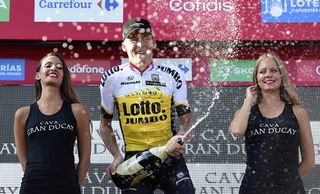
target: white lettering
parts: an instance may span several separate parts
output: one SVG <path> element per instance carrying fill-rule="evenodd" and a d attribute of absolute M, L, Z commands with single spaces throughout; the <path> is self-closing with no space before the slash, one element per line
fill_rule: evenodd
<path fill-rule="evenodd" d="M 9 193 L 14 194 L 17 190 L 19 187 L 0 187 L 0 193 L 5 193 L 3 194 Z"/>
<path fill-rule="evenodd" d="M 22 69 L 21 65 L 15 65 L 17 66 L 13 65 L 7 64 L 4 64 L 0 65 L 0 71 L 13 72 L 17 72 L 22 70 Z"/>
<path fill-rule="evenodd" d="M 0 154 L 0 155 L 4 155 L 4 154 L 8 155 L 17 154 L 15 145 L 13 144 L 15 143 L 4 143 L 1 145 Z"/>
<path fill-rule="evenodd" d="M 216 140 L 227 140 L 227 138 L 225 134 L 225 131 L 221 130 L 215 131 L 211 129 L 210 130 L 206 130 L 199 135 L 201 136 L 203 140 L 209 141 Z M 228 134 L 229 136 L 229 133 Z"/>
<path fill-rule="evenodd" d="M 245 144 L 238 145 L 236 144 L 227 144 L 227 154 L 238 154 L 241 150 L 242 152 L 242 154 L 246 154 L 245 149 Z"/>
<path fill-rule="evenodd" d="M 319 193 L 320 191 L 320 187 L 318 188 L 311 188 L 308 193 L 308 194 Z"/>
<path fill-rule="evenodd" d="M 81 66 L 78 64 L 75 65 L 69 68 L 69 70 L 71 73 L 86 74 L 103 74 L 105 71 L 106 70 L 102 67 L 91 67 L 86 64 L 82 66 Z"/>
<path fill-rule="evenodd" d="M 228 184 L 235 181 L 235 182 L 240 183 L 244 175 L 244 173 L 222 173 L 217 174 L 217 172 L 211 172 L 206 175 L 206 182 L 211 183 L 228 183 Z M 233 181 L 230 181 L 231 180 Z"/>
<path fill-rule="evenodd" d="M 178 12 L 182 10 L 187 12 L 198 11 L 196 12 L 202 11 L 217 12 L 222 11 L 231 12 L 234 8 L 234 7 L 231 2 L 228 1 L 222 2 L 218 0 L 212 0 L 208 2 L 203 0 L 189 1 L 182 2 L 184 1 L 182 0 L 170 0 L 169 6 L 172 11 Z"/>
<path fill-rule="evenodd" d="M 187 144 L 186 147 L 186 154 L 190 154 L 194 155 L 199 154 L 205 154 L 203 155 L 209 154 L 216 153 L 214 154 L 218 155 L 222 152 L 221 145 L 222 144 L 204 144 L 204 145 L 200 143 L 201 144 Z"/>
<path fill-rule="evenodd" d="M 290 0 L 290 3 L 291 7 L 296 8 L 296 7 L 303 8 L 301 7 L 309 8 L 313 7 L 315 8 L 320 6 L 319 4 L 319 0 L 295 0 L 297 1 L 293 0 Z"/>

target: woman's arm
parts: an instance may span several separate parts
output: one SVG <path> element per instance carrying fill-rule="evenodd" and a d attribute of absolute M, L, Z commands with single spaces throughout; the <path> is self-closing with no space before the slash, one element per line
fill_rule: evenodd
<path fill-rule="evenodd" d="M 80 186 L 82 186 L 84 181 L 84 179 L 88 170 L 90 162 L 91 148 L 91 142 L 90 125 L 89 118 L 88 114 L 83 105 L 82 105 L 78 103 L 74 103 L 76 104 L 72 104 L 72 109 L 73 113 L 75 116 L 77 124 L 77 142 L 79 154 L 79 162 L 77 168 L 78 179 Z"/>
<path fill-rule="evenodd" d="M 244 136 L 248 123 L 249 116 L 250 114 L 251 108 L 256 102 L 257 97 L 256 90 L 256 86 L 251 86 L 246 89 L 246 97 L 242 106 L 239 110 L 236 111 L 233 119 L 230 124 L 229 128 L 229 132 L 238 137 L 240 137 Z"/>
<path fill-rule="evenodd" d="M 305 109 L 300 106 L 294 106 L 293 109 L 295 115 L 298 120 L 300 129 L 300 141 L 301 143 L 300 148 L 302 160 L 300 164 L 299 165 L 298 171 L 301 177 L 305 175 L 314 168 L 315 164 L 315 158 L 314 147 L 311 129 L 308 113 Z"/>
<path fill-rule="evenodd" d="M 22 170 L 25 171 L 27 160 L 27 145 L 25 129 L 26 121 L 28 115 L 30 110 L 30 107 L 20 107 L 16 112 L 14 118 L 14 122 L 13 126 L 14 136 L 17 152 L 19 160 L 22 166 Z"/>

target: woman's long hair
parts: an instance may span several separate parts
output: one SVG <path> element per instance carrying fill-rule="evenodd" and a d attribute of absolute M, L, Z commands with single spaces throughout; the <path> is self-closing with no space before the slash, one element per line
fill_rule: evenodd
<path fill-rule="evenodd" d="M 264 58 L 268 57 L 272 59 L 276 62 L 278 68 L 281 76 L 280 97 L 281 100 L 286 103 L 294 105 L 302 105 L 302 104 L 296 92 L 289 79 L 287 71 L 284 65 L 279 57 L 276 53 L 272 52 L 267 52 L 259 57 L 256 62 L 253 72 L 253 83 L 258 86 L 257 87 L 257 93 L 258 95 L 257 100 L 257 104 L 261 102 L 262 96 L 261 89 L 258 84 L 257 78 L 258 68 L 260 64 L 260 63 Z"/>
<path fill-rule="evenodd" d="M 36 72 L 39 72 L 43 61 L 44 61 L 45 58 L 52 56 L 58 57 L 60 61 L 63 66 L 63 70 L 64 74 L 61 86 L 60 87 L 60 91 L 62 99 L 70 103 L 79 103 L 79 101 L 74 90 L 73 90 L 71 82 L 71 78 L 70 73 L 63 57 L 59 53 L 55 52 L 51 52 L 42 58 L 37 67 Z M 40 98 L 42 93 L 42 88 L 40 80 L 36 80 L 35 82 L 36 96 L 36 100 L 37 102 Z"/>

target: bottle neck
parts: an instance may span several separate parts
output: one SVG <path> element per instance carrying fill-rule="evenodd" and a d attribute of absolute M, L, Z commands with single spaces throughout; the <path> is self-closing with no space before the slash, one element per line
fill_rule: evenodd
<path fill-rule="evenodd" d="M 164 146 L 160 147 L 155 147 L 150 149 L 150 152 L 154 155 L 161 159 L 162 164 L 167 157 L 168 159 L 168 153 L 166 151 L 166 147 Z"/>

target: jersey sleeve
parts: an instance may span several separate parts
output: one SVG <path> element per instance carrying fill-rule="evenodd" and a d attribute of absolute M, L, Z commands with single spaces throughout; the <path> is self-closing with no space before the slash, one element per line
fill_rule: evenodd
<path fill-rule="evenodd" d="M 101 113 L 102 117 L 108 119 L 112 119 L 114 111 L 114 107 L 115 99 L 112 84 L 112 78 L 110 77 L 105 73 L 102 77 L 101 79 L 100 88 L 101 106 Z"/>
<path fill-rule="evenodd" d="M 174 83 L 175 83 L 173 87 L 173 97 L 174 105 L 175 105 L 178 116 L 181 116 L 187 113 L 191 112 L 188 100 L 187 99 L 187 87 L 185 78 L 184 73 L 177 68 L 174 69 L 179 73 L 172 79 L 174 79 Z"/>

